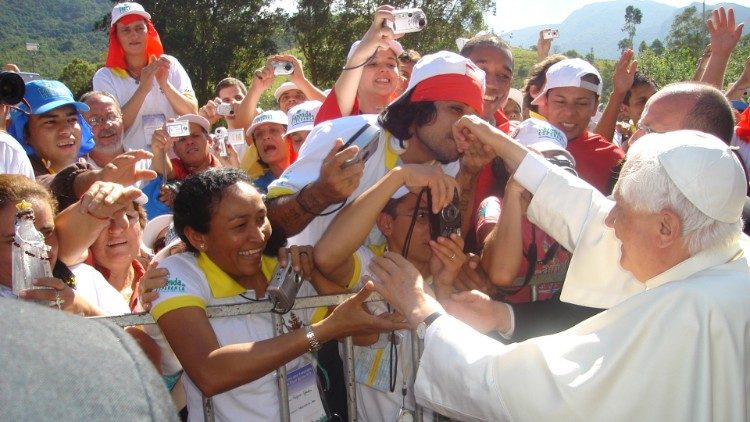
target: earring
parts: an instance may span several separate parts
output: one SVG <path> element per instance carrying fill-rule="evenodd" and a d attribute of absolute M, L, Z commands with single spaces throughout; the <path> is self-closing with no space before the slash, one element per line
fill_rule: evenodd
<path fill-rule="evenodd" d="M 205 243 L 201 243 L 199 247 L 199 248 L 201 251 L 205 250 Z"/>

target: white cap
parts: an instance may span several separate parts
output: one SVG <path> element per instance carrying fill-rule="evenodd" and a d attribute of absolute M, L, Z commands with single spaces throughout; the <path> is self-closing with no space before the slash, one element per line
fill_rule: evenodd
<path fill-rule="evenodd" d="M 392 39 L 388 41 L 389 48 L 395 53 L 397 57 L 401 55 L 404 51 L 403 47 L 400 42 Z M 351 58 L 354 52 L 361 42 L 361 40 L 356 40 L 351 46 L 349 51 L 347 55 L 347 61 Z"/>
<path fill-rule="evenodd" d="M 559 152 L 565 155 L 575 167 L 575 160 L 571 154 L 567 151 L 567 139 L 564 133 L 549 123 L 535 118 L 529 118 L 520 123 L 510 137 L 515 139 L 521 144 L 537 151 L 541 153 L 550 151 Z"/>
<path fill-rule="evenodd" d="M 413 88 L 421 82 L 432 77 L 443 75 L 452 74 L 463 75 L 468 76 L 479 82 L 482 88 L 483 93 L 485 89 L 485 72 L 475 65 L 471 60 L 453 52 L 444 51 L 440 51 L 436 53 L 423 56 L 414 66 L 412 72 L 407 88 L 394 102 L 398 101 L 410 93 Z M 480 97 L 479 102 L 483 101 Z"/>
<path fill-rule="evenodd" d="M 289 81 L 282 83 L 274 92 L 274 98 L 275 98 L 277 103 L 278 103 L 281 96 L 284 93 L 291 90 L 299 90 L 301 91 L 297 85 L 290 81 Z"/>
<path fill-rule="evenodd" d="M 523 93 L 519 90 L 515 88 L 510 88 L 508 95 L 508 99 L 514 101 L 523 111 L 523 97 L 524 97 Z"/>
<path fill-rule="evenodd" d="M 270 110 L 262 113 L 255 117 L 252 123 L 246 132 L 246 136 L 251 137 L 254 130 L 259 126 L 263 124 L 270 123 L 274 123 L 286 126 L 288 123 L 288 119 L 287 114 L 279 110 Z"/>
<path fill-rule="evenodd" d="M 537 105 L 544 101 L 547 92 L 551 89 L 565 87 L 580 87 L 594 92 L 600 96 L 602 92 L 602 80 L 601 76 L 595 67 L 585 60 L 578 58 L 563 60 L 551 66 L 546 73 L 546 82 L 541 92 L 531 103 Z M 582 77 L 589 74 L 595 74 L 600 82 L 597 84 L 582 80 Z"/>
<path fill-rule="evenodd" d="M 172 224 L 173 218 L 172 214 L 163 214 L 149 220 L 143 229 L 142 240 L 143 247 L 152 254 L 154 253 L 153 248 L 158 235 L 161 231 L 168 227 Z"/>
<path fill-rule="evenodd" d="M 199 115 L 193 114 L 188 114 L 180 116 L 175 121 L 186 121 L 197 124 L 203 128 L 207 132 L 205 133 L 210 133 L 211 129 L 211 125 L 207 119 Z"/>
<path fill-rule="evenodd" d="M 740 220 L 745 202 L 747 182 L 742 165 L 732 150 L 723 142 L 715 136 L 692 130 L 682 130 L 664 133 L 652 133 L 639 138 L 628 151 L 628 157 L 635 155 L 643 148 L 653 148 L 657 150 L 657 158 L 670 179 L 687 199 L 706 216 L 725 223 L 735 223 Z"/>
<path fill-rule="evenodd" d="M 147 13 L 141 4 L 133 2 L 126 2 L 122 3 L 119 3 L 114 6 L 111 13 L 111 22 L 110 27 L 114 26 L 116 22 L 125 16 L 135 14 L 141 16 L 145 19 L 150 20 L 152 16 L 148 13 Z"/>
<path fill-rule="evenodd" d="M 307 101 L 300 104 L 296 105 L 289 110 L 287 115 L 288 119 L 288 127 L 284 136 L 301 131 L 310 131 L 314 126 L 314 121 L 318 111 L 322 104 L 320 101 L 313 100 L 315 101 Z"/>

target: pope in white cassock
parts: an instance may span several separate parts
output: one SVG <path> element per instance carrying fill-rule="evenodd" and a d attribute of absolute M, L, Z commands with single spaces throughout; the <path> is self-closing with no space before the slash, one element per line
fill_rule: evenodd
<path fill-rule="evenodd" d="M 514 178 L 533 195 L 527 212 L 530 219 L 574 254 L 570 265 L 574 275 L 590 270 L 589 277 L 567 277 L 562 297 L 571 302 L 610 309 L 561 333 L 506 346 L 480 333 L 505 328 L 496 316 L 500 304 L 477 292 L 460 294 L 441 305 L 424 292 L 424 284 L 418 272 L 400 256 L 388 252 L 370 266 L 376 277 L 375 288 L 423 334 L 425 345 L 415 384 L 417 402 L 459 420 L 622 420 L 679 421 L 692 420 L 737 421 L 750 419 L 750 290 L 749 239 L 743 235 L 741 217 L 747 183 L 740 163 L 724 143 L 712 136 L 690 130 L 643 136 L 630 150 L 614 191 L 614 200 L 606 198 L 586 183 L 549 163 L 474 116 L 466 116 L 457 122 L 453 133 L 460 148 L 478 140 L 515 170 Z"/>

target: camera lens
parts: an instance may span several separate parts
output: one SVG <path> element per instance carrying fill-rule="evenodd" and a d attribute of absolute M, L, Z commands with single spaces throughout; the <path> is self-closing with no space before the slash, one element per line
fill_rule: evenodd
<path fill-rule="evenodd" d="M 284 68 L 287 72 L 288 71 L 292 70 L 293 67 L 291 63 L 285 63 Z"/>
<path fill-rule="evenodd" d="M 442 215 L 443 219 L 447 222 L 451 222 L 454 221 L 458 218 L 459 214 L 459 210 L 454 204 L 450 204 L 445 207 L 444 207 L 442 211 Z"/>
<path fill-rule="evenodd" d="M 425 26 L 426 26 L 426 20 L 423 18 L 421 18 L 420 20 L 419 18 L 418 25 L 421 29 L 422 28 Z"/>
<path fill-rule="evenodd" d="M 22 101 L 25 93 L 25 85 L 21 76 L 13 72 L 0 72 L 0 104 L 15 105 Z"/>

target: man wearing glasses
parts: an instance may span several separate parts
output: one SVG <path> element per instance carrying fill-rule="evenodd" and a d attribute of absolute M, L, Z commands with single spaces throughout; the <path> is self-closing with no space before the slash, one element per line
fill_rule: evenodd
<path fill-rule="evenodd" d="M 112 95 L 103 91 L 90 91 L 81 96 L 80 101 L 89 106 L 89 111 L 82 113 L 84 118 L 91 127 L 93 136 L 96 144 L 85 158 L 87 162 L 97 169 L 101 169 L 119 155 L 125 152 L 122 142 L 123 134 L 123 120 L 120 106 Z"/>

